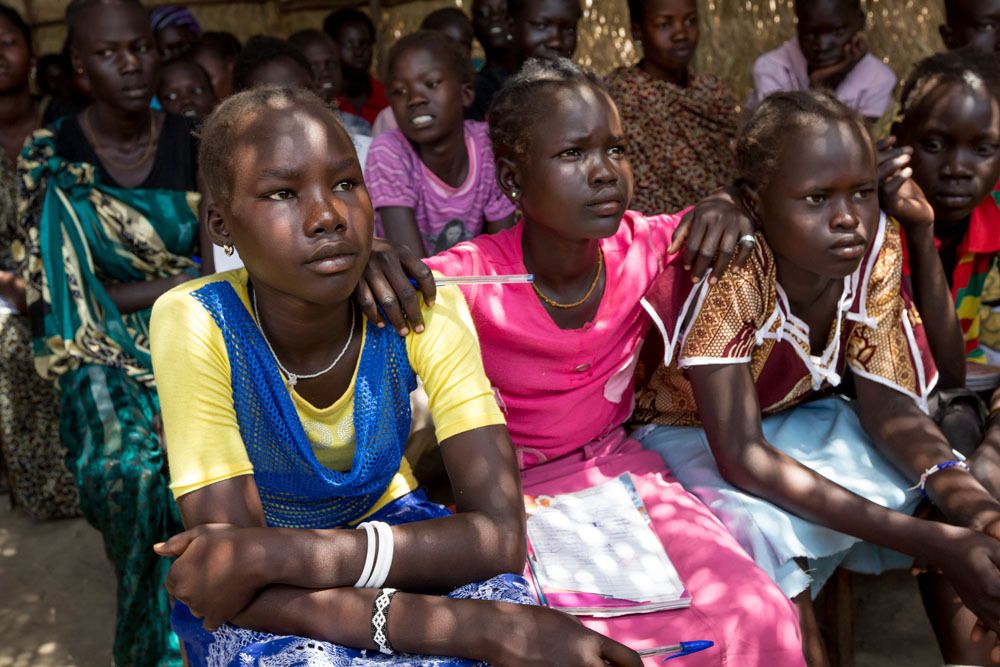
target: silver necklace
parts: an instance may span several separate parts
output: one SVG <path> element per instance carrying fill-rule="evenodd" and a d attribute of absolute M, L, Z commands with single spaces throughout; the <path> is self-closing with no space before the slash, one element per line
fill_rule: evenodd
<path fill-rule="evenodd" d="M 294 388 L 298 381 L 304 379 L 313 379 L 329 372 L 334 368 L 346 353 L 352 341 L 354 328 L 356 323 L 356 312 L 352 302 L 351 309 L 352 319 L 348 338 L 343 348 L 337 356 L 329 366 L 322 370 L 311 374 L 297 374 L 290 371 L 283 365 L 274 350 L 264 331 L 257 306 L 256 291 L 252 291 L 252 301 L 254 312 L 258 327 L 268 348 L 275 360 L 279 368 L 288 378 L 287 382 L 290 388 Z"/>

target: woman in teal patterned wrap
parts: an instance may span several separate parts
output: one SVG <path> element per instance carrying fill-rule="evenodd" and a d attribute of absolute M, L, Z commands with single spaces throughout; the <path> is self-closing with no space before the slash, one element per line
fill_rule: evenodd
<path fill-rule="evenodd" d="M 166 463 L 158 430 L 159 406 L 151 368 L 148 335 L 150 308 L 157 296 L 198 273 L 191 257 L 198 239 L 195 146 L 183 119 L 149 109 L 158 57 L 145 10 L 134 1 L 73 0 L 66 11 L 74 66 L 89 83 L 96 102 L 78 115 L 62 118 L 53 128 L 37 131 L 23 150 L 19 164 L 19 241 L 13 249 L 26 281 L 29 313 L 32 322 L 36 371 L 55 382 L 60 395 L 60 437 L 80 494 L 81 508 L 88 521 L 100 531 L 117 578 L 117 614 L 113 661 L 120 666 L 180 666 L 178 642 L 168 626 L 169 604 L 163 584 L 168 565 L 154 555 L 151 547 L 181 526 L 168 486 Z"/>

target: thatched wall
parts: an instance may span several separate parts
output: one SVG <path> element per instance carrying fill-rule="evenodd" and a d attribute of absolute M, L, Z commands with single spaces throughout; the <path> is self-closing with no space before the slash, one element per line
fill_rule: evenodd
<path fill-rule="evenodd" d="M 793 0 L 699 0 L 701 7 L 702 34 L 697 63 L 699 69 L 716 73 L 728 81 L 741 99 L 750 90 L 750 68 L 756 55 L 776 46 L 794 34 Z M 941 48 L 937 28 L 943 17 L 942 0 L 866 0 L 869 22 L 868 36 L 872 52 L 882 58 L 902 77 L 915 61 Z M 243 39 L 255 33 L 287 34 L 302 27 L 319 26 L 330 7 L 340 4 L 367 4 L 329 0 L 306 3 L 300 0 L 261 0 L 254 2 L 220 2 L 216 0 L 186 0 L 205 28 L 230 30 Z M 625 0 L 582 0 L 585 8 L 577 57 L 580 62 L 603 72 L 634 61 L 638 57 L 630 38 Z M 472 0 L 419 0 L 399 3 L 383 0 L 381 28 L 384 38 L 380 46 L 383 50 L 396 38 L 416 28 L 423 16 L 437 7 L 457 6 L 468 10 Z M 61 47 L 65 31 L 60 21 L 68 0 L 8 0 L 39 26 L 36 39 L 40 52 L 54 51 Z"/>

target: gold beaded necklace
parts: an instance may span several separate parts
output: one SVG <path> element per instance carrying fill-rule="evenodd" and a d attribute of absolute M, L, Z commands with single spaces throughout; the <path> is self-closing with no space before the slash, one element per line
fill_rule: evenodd
<path fill-rule="evenodd" d="M 598 263 L 596 272 L 593 280 L 586 294 L 579 300 L 575 302 L 566 304 L 558 302 L 546 296 L 540 289 L 536 283 L 532 283 L 533 288 L 538 297 L 549 306 L 561 309 L 569 309 L 577 307 L 587 302 L 595 291 L 600 279 L 604 265 L 603 260 L 603 251 L 599 249 Z"/>

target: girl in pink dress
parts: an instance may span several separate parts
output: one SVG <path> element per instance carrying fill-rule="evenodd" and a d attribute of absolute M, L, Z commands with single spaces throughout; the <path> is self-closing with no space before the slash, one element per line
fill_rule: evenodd
<path fill-rule="evenodd" d="M 693 599 L 692 608 L 610 619 L 582 618 L 585 625 L 637 649 L 695 639 L 713 640 L 714 648 L 685 658 L 687 665 L 803 665 L 797 616 L 790 602 L 748 556 L 710 511 L 675 481 L 660 458 L 626 436 L 622 425 L 632 411 L 633 375 L 641 342 L 651 322 L 638 302 L 667 264 L 680 262 L 668 253 L 680 215 L 648 217 L 626 210 L 632 196 L 633 178 L 624 146 L 624 133 L 617 109 L 597 78 L 565 60 L 549 62 L 532 61 L 500 91 L 491 108 L 491 133 L 501 188 L 520 208 L 525 218 L 513 228 L 464 243 L 427 261 L 432 268 L 446 274 L 493 275 L 535 273 L 535 285 L 473 286 L 464 289 L 481 343 L 485 367 L 505 416 L 519 459 L 526 493 L 536 495 L 575 491 L 630 472 L 658 534 Z M 738 231 L 726 228 L 722 245 L 732 247 Z"/>

